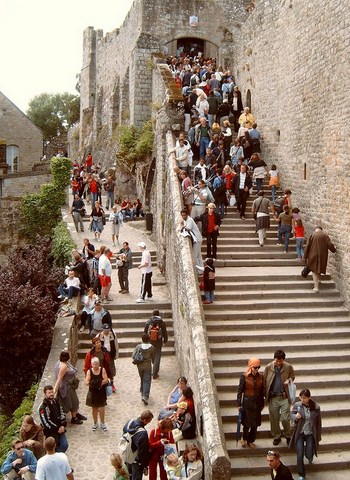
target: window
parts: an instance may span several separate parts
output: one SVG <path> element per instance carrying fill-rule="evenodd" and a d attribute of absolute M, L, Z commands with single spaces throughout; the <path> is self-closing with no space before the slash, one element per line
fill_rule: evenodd
<path fill-rule="evenodd" d="M 7 145 L 6 157 L 6 161 L 9 166 L 9 173 L 19 172 L 19 147 L 15 145 L 9 145 L 8 147 Z"/>

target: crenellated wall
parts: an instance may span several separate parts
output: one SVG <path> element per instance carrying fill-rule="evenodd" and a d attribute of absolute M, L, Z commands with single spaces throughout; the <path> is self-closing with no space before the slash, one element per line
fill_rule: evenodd
<path fill-rule="evenodd" d="M 330 255 L 329 268 L 346 300 L 350 305 L 350 228 L 348 219 L 350 214 L 350 183 L 347 172 L 350 167 L 350 129 L 348 120 L 350 116 L 350 81 L 348 73 L 350 64 L 350 15 L 347 3 L 338 0 L 323 2 L 322 6 L 315 0 L 269 0 L 264 2 L 256 2 L 256 8 L 242 27 L 242 36 L 245 40 L 237 52 L 237 66 L 236 77 L 244 98 L 249 88 L 252 99 L 252 109 L 264 138 L 263 155 L 268 164 L 276 163 L 280 169 L 282 185 L 293 190 L 292 203 L 300 208 L 309 234 L 316 224 L 321 224 L 338 248 L 337 255 Z"/>

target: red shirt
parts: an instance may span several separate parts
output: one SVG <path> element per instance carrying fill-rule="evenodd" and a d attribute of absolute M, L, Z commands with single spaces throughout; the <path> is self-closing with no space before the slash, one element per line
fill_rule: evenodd
<path fill-rule="evenodd" d="M 208 233 L 212 233 L 214 230 L 215 225 L 216 227 L 215 219 L 215 215 L 213 212 L 212 214 L 208 214 Z"/>
<path fill-rule="evenodd" d="M 89 154 L 86 159 L 86 165 L 88 166 L 92 166 L 93 164 L 93 159 L 91 154 Z"/>
<path fill-rule="evenodd" d="M 304 236 L 304 226 L 295 226 L 295 234 L 296 238 L 303 238 Z"/>
<path fill-rule="evenodd" d="M 96 181 L 95 180 L 91 180 L 90 185 L 89 183 L 90 188 L 90 192 L 93 193 L 97 193 L 98 191 L 98 185 Z"/>

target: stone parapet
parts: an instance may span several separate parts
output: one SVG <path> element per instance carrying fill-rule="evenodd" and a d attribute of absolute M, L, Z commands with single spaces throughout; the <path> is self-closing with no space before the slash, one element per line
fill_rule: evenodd
<path fill-rule="evenodd" d="M 74 366 L 78 358 L 77 354 L 78 350 L 78 315 L 73 315 L 68 317 L 62 317 L 58 316 L 55 325 L 51 348 L 45 367 L 43 374 L 40 381 L 38 390 L 33 407 L 33 413 L 37 421 L 39 421 L 38 414 L 38 410 L 43 398 L 43 389 L 45 385 L 55 385 L 54 366 L 59 359 L 60 353 L 64 350 L 68 350 L 70 354 L 70 361 Z M 76 308 L 80 302 L 75 296 L 72 301 L 72 308 Z"/>

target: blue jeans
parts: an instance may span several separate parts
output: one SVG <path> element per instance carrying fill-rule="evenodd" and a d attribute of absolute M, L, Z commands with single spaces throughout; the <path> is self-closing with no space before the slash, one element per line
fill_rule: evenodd
<path fill-rule="evenodd" d="M 274 185 L 272 185 L 271 188 L 272 202 L 274 202 L 276 197 L 276 186 Z"/>
<path fill-rule="evenodd" d="M 288 252 L 289 240 L 292 228 L 292 226 L 290 225 L 282 224 L 279 226 L 278 235 L 278 243 L 281 244 L 282 242 L 282 238 L 283 234 L 285 236 L 284 247 L 284 251 Z"/>
<path fill-rule="evenodd" d="M 298 237 L 300 238 L 296 238 L 296 246 L 297 256 L 301 258 L 303 257 L 304 253 L 303 245 L 304 241 L 304 237 Z"/>
<path fill-rule="evenodd" d="M 108 191 L 106 191 L 106 209 L 109 209 L 110 206 L 112 209 L 114 202 L 114 192 Z"/>
<path fill-rule="evenodd" d="M 140 378 L 141 383 L 140 384 L 140 388 L 141 396 L 148 400 L 150 392 L 151 384 L 152 371 L 148 369 L 143 369 L 142 364 L 138 366 L 138 370 Z"/>
<path fill-rule="evenodd" d="M 214 290 L 210 291 L 204 291 L 204 295 L 206 300 L 213 302 L 214 300 Z"/>
<path fill-rule="evenodd" d="M 305 477 L 305 470 L 303 458 L 304 458 L 304 452 L 306 458 L 311 462 L 313 459 L 314 443 L 313 434 L 306 435 L 303 433 L 301 433 L 298 438 L 296 443 L 297 461 L 297 471 L 299 476 Z M 304 451 L 304 442 L 305 444 L 305 452 Z"/>
<path fill-rule="evenodd" d="M 90 193 L 90 200 L 92 208 L 94 207 L 95 202 L 96 202 L 98 197 L 98 193 L 97 192 L 95 193 Z"/>
<path fill-rule="evenodd" d="M 72 286 L 68 287 L 70 288 L 65 287 L 62 285 L 61 284 L 58 288 L 58 291 L 59 295 L 63 296 L 70 299 L 75 296 L 79 296 L 77 295 L 80 293 L 80 289 L 76 287 Z"/>
<path fill-rule="evenodd" d="M 126 217 L 129 216 L 132 221 L 134 218 L 134 210 L 126 209 L 122 209 L 123 221 L 126 222 Z"/>
<path fill-rule="evenodd" d="M 63 434 L 58 434 L 58 436 L 59 437 L 55 438 L 57 444 L 56 447 L 56 452 L 60 452 L 64 453 L 67 451 L 68 447 L 68 441 L 66 436 L 65 433 L 61 433 Z"/>
<path fill-rule="evenodd" d="M 206 153 L 207 146 L 208 147 L 210 142 L 210 138 L 206 137 L 202 137 L 200 140 L 199 146 L 200 152 L 200 157 L 206 158 L 205 157 Z"/>
<path fill-rule="evenodd" d="M 263 179 L 261 178 L 256 178 L 256 187 L 257 193 L 262 189 L 263 181 Z"/>

